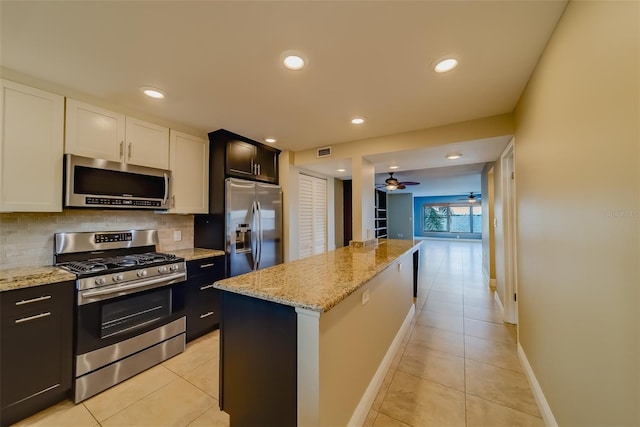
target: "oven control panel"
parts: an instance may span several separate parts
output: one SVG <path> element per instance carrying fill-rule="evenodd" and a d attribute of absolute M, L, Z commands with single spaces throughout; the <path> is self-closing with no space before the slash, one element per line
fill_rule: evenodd
<path fill-rule="evenodd" d="M 128 232 L 122 232 L 118 233 L 95 233 L 95 243 L 104 243 L 123 242 L 132 241 L 133 237 L 132 233 Z"/>

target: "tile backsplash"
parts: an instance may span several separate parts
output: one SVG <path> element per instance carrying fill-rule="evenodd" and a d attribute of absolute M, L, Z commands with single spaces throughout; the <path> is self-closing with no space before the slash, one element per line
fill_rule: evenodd
<path fill-rule="evenodd" d="M 135 229 L 158 229 L 160 243 L 157 249 L 163 251 L 192 248 L 194 239 L 193 215 L 181 215 L 157 213 L 146 211 L 116 211 L 73 209 L 66 209 L 61 213 L 12 213 L 0 214 L 0 269 L 51 265 L 53 261 L 53 234 L 59 232 L 96 231 L 113 231 Z M 181 241 L 174 241 L 174 231 L 181 231 Z"/>

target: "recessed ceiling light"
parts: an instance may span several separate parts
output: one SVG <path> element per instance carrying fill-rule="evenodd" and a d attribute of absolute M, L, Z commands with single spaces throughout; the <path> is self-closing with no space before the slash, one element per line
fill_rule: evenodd
<path fill-rule="evenodd" d="M 274 143 L 278 141 L 276 139 L 271 137 L 267 137 L 266 139 L 265 137 L 265 142 L 270 143 Z"/>
<path fill-rule="evenodd" d="M 346 169 L 340 168 L 341 169 L 337 169 L 337 172 L 346 172 Z"/>
<path fill-rule="evenodd" d="M 399 166 L 395 166 L 395 165 L 393 166 L 389 166 L 389 169 L 394 170 L 399 168 Z"/>
<path fill-rule="evenodd" d="M 357 118 L 353 118 L 351 121 L 352 124 L 363 124 L 365 121 L 366 120 L 362 117 L 355 117 Z"/>
<path fill-rule="evenodd" d="M 163 92 L 156 88 L 146 86 L 140 88 L 143 94 L 149 97 L 156 99 L 161 99 L 165 98 L 165 94 Z"/>
<path fill-rule="evenodd" d="M 445 158 L 451 160 L 458 159 L 464 156 L 463 155 L 463 154 L 459 152 L 455 151 L 446 154 Z"/>
<path fill-rule="evenodd" d="M 284 66 L 290 70 L 298 70 L 302 69 L 305 65 L 305 61 L 301 56 L 297 55 L 287 55 L 283 60 Z"/>
<path fill-rule="evenodd" d="M 450 71 L 455 68 L 458 64 L 458 60 L 451 58 L 448 58 L 441 60 L 435 65 L 434 70 L 435 72 L 440 73 L 444 73 Z"/>

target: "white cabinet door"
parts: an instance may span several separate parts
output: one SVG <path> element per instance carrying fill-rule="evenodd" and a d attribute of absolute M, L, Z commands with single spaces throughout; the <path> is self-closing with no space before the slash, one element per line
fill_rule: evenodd
<path fill-rule="evenodd" d="M 63 192 L 62 186 L 63 164 L 64 97 L 5 80 L 0 80 L 1 95 L 0 102 L 1 131 L 0 138 L 0 212 L 61 212 Z"/>
<path fill-rule="evenodd" d="M 125 116 L 120 114 L 71 99 L 67 99 L 65 148 L 65 153 L 120 162 L 124 160 L 125 126 Z"/>
<path fill-rule="evenodd" d="M 159 168 L 164 169 L 169 169 L 169 129 L 165 127 L 160 126 L 130 117 L 126 117 L 126 139 L 127 143 L 126 152 L 126 162 L 137 165 Z"/>
<path fill-rule="evenodd" d="M 67 98 L 65 152 L 85 157 L 102 159 L 164 169 L 169 169 L 169 129 L 131 117 L 78 101 Z"/>
<path fill-rule="evenodd" d="M 208 140 L 185 134 L 171 129 L 170 136 L 170 169 L 172 173 L 172 180 L 173 206 L 169 213 L 208 213 L 208 182 L 209 144 Z"/>

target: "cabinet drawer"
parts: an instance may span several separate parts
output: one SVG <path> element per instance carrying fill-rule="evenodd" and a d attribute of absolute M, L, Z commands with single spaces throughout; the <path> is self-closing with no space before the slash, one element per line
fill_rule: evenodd
<path fill-rule="evenodd" d="M 220 321 L 220 309 L 221 305 L 220 298 L 220 290 L 209 287 L 206 285 L 192 286 L 187 296 L 185 303 L 187 307 L 186 313 L 187 315 L 187 341 L 190 341 L 210 331 L 214 330 Z"/>
<path fill-rule="evenodd" d="M 0 296 L 0 304 L 2 312 L 2 317 L 10 317 L 29 316 L 35 313 L 58 306 L 62 303 L 66 305 L 73 302 L 73 293 L 74 281 L 61 284 L 45 285 L 3 292 Z"/>
<path fill-rule="evenodd" d="M 187 271 L 189 279 L 202 276 L 211 277 L 215 280 L 221 279 L 224 277 L 225 259 L 223 255 L 218 257 L 207 258 L 190 261 L 187 264 Z"/>

